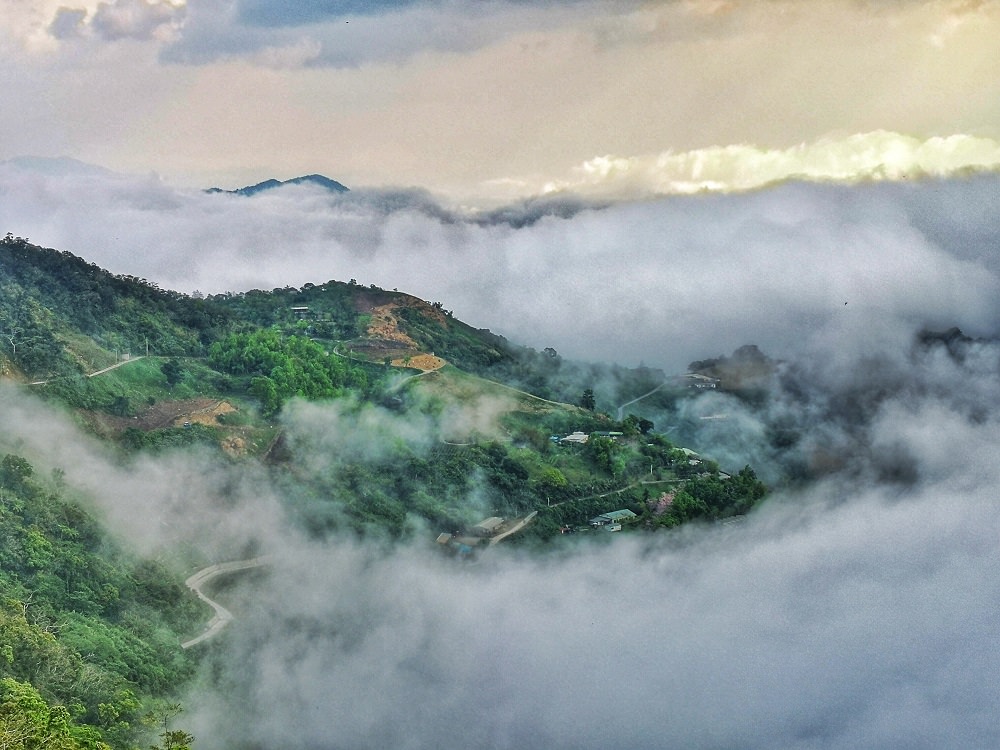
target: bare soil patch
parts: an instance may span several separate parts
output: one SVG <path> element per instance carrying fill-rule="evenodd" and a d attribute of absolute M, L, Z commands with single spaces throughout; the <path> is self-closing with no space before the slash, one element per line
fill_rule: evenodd
<path fill-rule="evenodd" d="M 439 369 L 446 364 L 446 360 L 431 354 L 420 354 L 415 356 L 399 358 L 392 360 L 391 365 L 398 367 L 407 367 L 419 369 L 423 371 L 431 371 Z"/>
<path fill-rule="evenodd" d="M 187 414 L 176 417 L 173 422 L 174 427 L 182 426 L 186 422 L 196 423 L 210 426 L 214 426 L 218 425 L 217 417 L 222 414 L 234 412 L 237 409 L 228 402 L 224 400 L 214 402 L 211 406 L 207 406 L 192 410 Z"/>
<path fill-rule="evenodd" d="M 223 451 L 230 456 L 235 457 L 244 456 L 247 452 L 247 443 L 245 439 L 237 435 L 231 435 L 221 441 L 220 445 Z"/>
<path fill-rule="evenodd" d="M 416 349 L 417 345 L 414 340 L 400 330 L 398 319 L 393 312 L 398 306 L 393 303 L 372 308 L 372 319 L 367 330 L 367 335 L 371 337 L 396 342 Z"/>
<path fill-rule="evenodd" d="M 84 417 L 99 433 L 114 434 L 129 428 L 135 428 L 146 431 L 174 426 L 181 426 L 187 421 L 214 426 L 218 424 L 215 418 L 218 414 L 234 411 L 234 407 L 226 401 L 206 398 L 180 400 L 161 401 L 137 410 L 136 415 L 129 417 L 122 417 L 99 412 L 84 412 Z"/>

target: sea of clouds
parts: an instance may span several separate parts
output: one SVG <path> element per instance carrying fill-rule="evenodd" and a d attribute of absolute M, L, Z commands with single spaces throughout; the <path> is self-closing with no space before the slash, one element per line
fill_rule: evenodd
<path fill-rule="evenodd" d="M 521 748 L 980 748 L 998 745 L 1000 561 L 996 488 L 1000 483 L 1000 349 L 997 342 L 997 175 L 847 186 L 788 183 L 750 193 L 660 197 L 598 206 L 579 200 L 524 204 L 491 214 L 443 207 L 424 193 L 361 190 L 337 197 L 299 186 L 254 199 L 178 191 L 159 182 L 86 174 L 60 178 L 7 173 L 0 182 L 0 228 L 167 287 L 212 292 L 351 278 L 440 301 L 458 317 L 535 346 L 552 346 L 567 356 L 683 369 L 687 362 L 753 342 L 782 363 L 764 405 L 723 404 L 729 418 L 712 423 L 720 446 L 746 457 L 780 424 L 798 461 L 824 464 L 804 482 L 777 482 L 769 499 L 739 524 L 689 527 L 672 533 L 616 535 L 605 543 L 565 545 L 539 557 L 499 546 L 474 565 L 461 566 L 434 554 L 431 536 L 401 545 L 305 537 L 267 474 L 179 454 L 122 465 L 59 416 L 15 391 L 2 392 L 7 448 L 66 471 L 67 484 L 85 489 L 95 510 L 149 555 L 185 539 L 221 560 L 250 550 L 273 555 L 267 572 L 228 592 L 238 620 L 205 653 L 213 669 L 186 699 L 182 723 L 205 747 L 301 750 L 454 746 Z M 379 440 L 341 445 L 310 436 L 372 432 L 425 450 L 435 426 L 396 415 L 301 404 L 288 410 L 283 426 L 317 466 L 340 450 L 377 451 Z M 954 344 L 914 345 L 917 330 L 955 326 L 973 338 Z M 752 455 L 779 462 L 773 446 Z"/>
<path fill-rule="evenodd" d="M 482 211 L 455 208 L 420 190 L 358 190 L 335 196 L 308 185 L 290 186 L 251 198 L 174 189 L 154 176 L 134 178 L 84 170 L 54 174 L 0 164 L 0 229 L 80 256 L 114 272 L 138 276 L 179 292 L 223 293 L 353 279 L 440 302 L 462 320 L 539 349 L 552 346 L 569 358 L 649 365 L 682 372 L 688 362 L 754 343 L 775 357 L 838 345 L 854 350 L 901 343 L 916 328 L 958 326 L 974 336 L 996 331 L 1000 266 L 995 251 L 999 228 L 990 208 L 1000 185 L 996 173 L 892 183 L 827 184 L 788 182 L 750 192 L 657 196 L 622 202 L 596 202 L 561 193 Z"/>

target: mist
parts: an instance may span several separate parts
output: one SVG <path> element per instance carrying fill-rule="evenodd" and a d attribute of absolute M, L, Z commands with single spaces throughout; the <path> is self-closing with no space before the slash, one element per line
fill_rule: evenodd
<path fill-rule="evenodd" d="M 808 440 L 837 435 L 849 464 L 818 481 L 779 490 L 740 524 L 689 527 L 651 535 L 613 535 L 612 542 L 557 546 L 541 557 L 496 547 L 471 566 L 436 556 L 429 541 L 395 546 L 364 545 L 350 538 L 306 542 L 290 531 L 266 575 L 228 592 L 239 618 L 212 656 L 220 682 L 189 697 L 187 721 L 208 746 L 224 748 L 414 748 L 456 743 L 495 748 L 667 747 L 716 748 L 990 747 L 998 741 L 992 708 L 998 698 L 995 612 L 1000 600 L 995 493 L 998 438 L 996 346 L 988 346 L 992 370 L 958 363 L 936 351 L 915 366 L 902 391 L 873 400 L 870 413 L 850 425 L 819 419 L 822 384 L 800 406 Z M 906 476 L 885 473 L 890 459 L 913 467 Z M 935 387 L 959 375 L 962 394 Z"/>
<path fill-rule="evenodd" d="M 220 293 L 352 279 L 440 302 L 460 319 L 536 348 L 552 347 L 568 358 L 655 366 L 678 373 L 691 361 L 754 342 L 776 357 L 829 348 L 834 341 L 853 350 L 898 345 L 917 328 L 958 326 L 973 336 L 993 332 L 997 325 L 998 257 L 993 251 L 999 228 L 987 205 L 1000 184 L 997 175 L 854 186 L 789 183 L 750 193 L 672 196 L 615 204 L 589 204 L 571 196 L 481 213 L 448 206 L 421 191 L 360 190 L 336 197 L 308 186 L 290 186 L 252 198 L 176 190 L 153 177 L 138 179 L 95 174 L 54 176 L 8 167 L 0 175 L 0 227 L 43 245 L 74 253 L 116 273 L 135 275 L 180 292 Z"/>
<path fill-rule="evenodd" d="M 772 496 L 740 523 L 611 537 L 603 544 L 570 544 L 532 555 L 499 545 L 471 566 L 436 556 L 431 533 L 396 544 L 360 542 L 355 535 L 308 536 L 266 471 L 183 452 L 123 462 L 80 433 L 71 420 L 15 391 L 2 391 L 6 446 L 43 466 L 60 467 L 119 536 L 147 555 L 187 542 L 218 559 L 269 553 L 270 567 L 226 592 L 237 620 L 205 650 L 205 675 L 186 697 L 181 722 L 205 748 L 303 750 L 467 745 L 495 748 L 935 748 L 997 746 L 1000 526 L 995 510 L 1000 442 L 1000 350 L 997 343 L 997 175 L 851 187 L 793 182 L 746 194 L 670 197 L 552 212 L 483 214 L 444 206 L 423 193 L 364 191 L 338 199 L 302 186 L 249 200 L 178 191 L 154 179 L 6 174 L 0 215 L 7 230 L 165 287 L 208 293 L 353 278 L 441 302 L 459 318 L 533 346 L 554 346 L 564 356 L 683 370 L 689 362 L 754 342 L 778 364 L 764 400 L 753 404 L 717 393 L 689 401 L 690 416 L 726 413 L 706 427 L 704 452 L 739 467 L 746 460 L 775 480 Z M 502 405 L 484 403 L 439 422 L 336 405 L 292 404 L 282 419 L 305 466 L 336 471 L 339 460 L 375 460 L 391 440 L 422 451 L 460 425 L 486 432 Z M 954 327 L 968 338 L 918 343 L 916 332 Z"/>

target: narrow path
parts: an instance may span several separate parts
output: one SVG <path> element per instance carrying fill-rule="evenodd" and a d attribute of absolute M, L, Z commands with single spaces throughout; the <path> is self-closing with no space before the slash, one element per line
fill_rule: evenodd
<path fill-rule="evenodd" d="M 203 593 L 202 588 L 217 576 L 237 571 L 263 566 L 269 562 L 270 558 L 265 556 L 245 560 L 214 564 L 200 570 L 188 578 L 185 583 L 199 598 L 213 608 L 215 614 L 207 624 L 203 633 L 196 637 L 180 644 L 182 649 L 187 649 L 213 637 L 217 635 L 233 620 L 234 616 L 226 609 Z"/>
<path fill-rule="evenodd" d="M 613 495 L 617 495 L 642 486 L 649 486 L 661 484 L 682 484 L 687 480 L 675 479 L 638 480 L 620 488 L 606 491 L 606 492 L 577 497 L 572 498 L 547 505 L 546 507 L 557 507 L 566 503 L 584 500 L 591 500 L 599 498 L 605 498 Z"/>
<path fill-rule="evenodd" d="M 498 535 L 490 539 L 488 546 L 492 546 L 498 543 L 507 537 L 519 531 L 534 519 L 538 512 L 537 510 L 532 512 L 509 529 Z"/>
<path fill-rule="evenodd" d="M 617 421 L 620 422 L 623 420 L 624 409 L 629 406 L 637 402 L 642 400 L 655 393 L 667 384 L 668 381 L 665 381 L 651 390 L 619 406 L 617 410 Z"/>
<path fill-rule="evenodd" d="M 115 363 L 112 365 L 85 375 L 85 377 L 90 378 L 100 375 L 132 362 L 138 361 L 145 358 L 145 355 L 141 355 Z M 28 384 L 33 386 L 38 385 L 44 385 L 57 380 L 65 379 L 70 376 L 58 376 L 60 377 L 43 380 L 35 381 Z"/>
<path fill-rule="evenodd" d="M 145 358 L 142 354 L 116 363 L 108 367 L 98 370 L 87 375 L 88 379 L 115 369 L 131 362 L 137 361 Z"/>
<path fill-rule="evenodd" d="M 564 402 L 550 400 L 506 384 L 486 378 L 481 378 L 498 386 L 513 391 L 516 393 L 547 404 L 551 404 L 559 406 L 575 406 L 575 405 Z"/>

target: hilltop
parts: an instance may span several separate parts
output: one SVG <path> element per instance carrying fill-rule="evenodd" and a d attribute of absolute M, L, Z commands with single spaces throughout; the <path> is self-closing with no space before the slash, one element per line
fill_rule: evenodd
<path fill-rule="evenodd" d="M 310 174 L 282 181 L 273 178 L 251 185 L 232 190 L 227 190 L 216 187 L 210 188 L 205 192 L 214 193 L 226 193 L 244 196 L 251 196 L 287 185 L 309 184 L 318 186 L 334 193 L 350 192 L 348 188 L 335 180 L 319 174 Z"/>
<path fill-rule="evenodd" d="M 429 426 L 442 441 L 495 446 L 487 454 L 467 456 L 479 468 L 500 459 L 515 472 L 490 491 L 513 512 L 530 511 L 537 503 L 541 478 L 548 477 L 547 498 L 580 496 L 582 486 L 624 487 L 643 467 L 653 475 L 657 461 L 668 471 L 681 460 L 669 441 L 642 439 L 655 425 L 624 410 L 667 382 L 658 370 L 600 367 L 565 361 L 553 349 L 537 352 L 461 322 L 443 304 L 349 280 L 201 297 L 163 290 L 145 279 L 111 274 L 71 254 L 37 246 L 9 234 L 0 243 L 0 271 L 3 275 L 0 326 L 7 346 L 0 349 L 0 364 L 6 377 L 26 384 L 37 394 L 72 407 L 82 425 L 127 451 L 162 450 L 185 445 L 212 445 L 229 458 L 263 458 L 275 466 L 297 464 L 289 429 L 274 423 L 288 405 L 303 400 L 350 404 L 350 409 L 385 409 L 401 421 L 432 417 Z M 460 524 L 471 520 L 456 498 L 469 490 L 467 476 L 448 479 L 457 494 L 449 512 L 415 508 L 401 496 L 399 476 L 378 507 L 395 509 L 390 513 L 363 511 L 353 516 L 354 525 L 371 523 L 403 534 L 408 513 Z M 595 441 L 583 456 L 555 449 L 550 437 L 582 432 L 615 433 L 610 445 Z M 405 456 L 366 485 L 370 493 L 411 459 Z M 659 408 L 685 396 L 684 392 L 660 390 Z M 473 426 L 455 427 L 454 413 Z M 350 494 L 350 488 L 339 486 L 333 496 Z"/>

